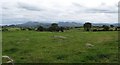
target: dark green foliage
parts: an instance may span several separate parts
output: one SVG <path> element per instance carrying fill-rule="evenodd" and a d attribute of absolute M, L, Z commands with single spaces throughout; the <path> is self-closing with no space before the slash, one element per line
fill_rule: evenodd
<path fill-rule="evenodd" d="M 44 31 L 44 28 L 41 26 L 40 25 L 37 29 L 37 31 Z"/>
<path fill-rule="evenodd" d="M 59 30 L 62 32 L 64 32 L 64 27 L 59 27 Z"/>
<path fill-rule="evenodd" d="M 6 28 L 2 28 L 3 33 L 4 31 L 8 31 L 8 29 Z"/>
<path fill-rule="evenodd" d="M 29 31 L 34 30 L 34 28 L 27 28 Z"/>
<path fill-rule="evenodd" d="M 84 30 L 86 31 L 90 31 L 92 26 L 92 24 L 88 22 L 87 21 L 84 25 Z"/>
<path fill-rule="evenodd" d="M 93 29 L 93 31 L 99 31 L 97 29 Z"/>
<path fill-rule="evenodd" d="M 115 27 L 115 31 L 117 31 L 117 27 Z"/>
<path fill-rule="evenodd" d="M 26 30 L 26 28 L 19 28 L 22 30 Z"/>
<path fill-rule="evenodd" d="M 74 27 L 77 28 L 82 28 L 80 27 Z"/>
<path fill-rule="evenodd" d="M 103 25 L 103 31 L 109 31 L 109 26 L 105 25 Z"/>
<path fill-rule="evenodd" d="M 59 32 L 59 27 L 57 23 L 55 23 L 51 24 L 51 26 L 49 28 L 50 31 L 55 32 Z"/>
<path fill-rule="evenodd" d="M 70 30 L 72 28 L 68 27 L 64 27 L 64 30 Z"/>
<path fill-rule="evenodd" d="M 111 28 L 115 27 L 113 26 L 115 25 L 110 25 Z"/>
<path fill-rule="evenodd" d="M 120 31 L 120 27 L 118 25 L 117 30 L 118 31 Z"/>
<path fill-rule="evenodd" d="M 95 32 L 96 31 L 119 31 L 120 29 L 119 27 L 116 27 L 112 25 L 110 25 L 110 28 L 108 25 L 105 25 L 101 26 L 94 26 L 92 27 L 93 29 L 91 30 Z"/>

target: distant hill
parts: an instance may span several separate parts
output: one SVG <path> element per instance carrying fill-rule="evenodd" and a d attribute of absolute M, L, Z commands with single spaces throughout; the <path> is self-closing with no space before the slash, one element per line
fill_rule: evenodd
<path fill-rule="evenodd" d="M 26 22 L 28 23 L 19 24 L 15 26 L 24 27 L 35 27 L 42 26 L 47 28 L 51 26 L 52 23 L 45 23 L 33 22 Z M 82 24 L 73 22 L 58 22 L 57 24 L 60 26 L 65 27 L 69 27 L 82 26 Z"/>
<path fill-rule="evenodd" d="M 26 22 L 28 23 L 19 24 L 15 26 L 24 27 L 36 27 L 40 25 L 40 23 L 38 22 Z"/>
<path fill-rule="evenodd" d="M 41 23 L 34 21 L 36 22 L 32 21 L 27 22 L 22 24 L 18 24 L 14 26 L 21 27 L 35 27 L 42 26 L 46 28 L 50 27 L 52 23 Z M 70 22 L 59 22 L 57 23 L 59 26 L 66 27 L 76 27 L 83 26 L 84 23 Z M 119 24 L 117 23 L 112 24 L 106 23 L 92 23 L 93 26 L 98 26 L 109 25 L 107 26 L 111 25 L 118 26 L 120 25 L 120 22 Z"/>
<path fill-rule="evenodd" d="M 39 27 L 37 26 L 49 27 L 50 25 L 50 23 L 45 23 L 33 22 L 27 22 L 25 23 L 16 25 L 16 26 L 21 27 Z"/>
<path fill-rule="evenodd" d="M 120 23 L 92 23 L 93 26 L 101 26 L 106 25 L 110 26 L 111 25 L 116 26 L 120 26 Z"/>
<path fill-rule="evenodd" d="M 60 26 L 67 27 L 71 27 L 82 26 L 84 24 L 73 22 L 59 22 L 58 25 Z"/>

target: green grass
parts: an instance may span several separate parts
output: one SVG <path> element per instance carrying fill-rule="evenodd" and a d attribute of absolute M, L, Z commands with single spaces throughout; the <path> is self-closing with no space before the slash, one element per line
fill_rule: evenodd
<path fill-rule="evenodd" d="M 7 55 L 11 57 L 15 60 L 16 63 L 82 63 L 86 62 L 95 63 L 95 62 L 100 63 L 109 63 L 114 62 L 112 63 L 118 62 L 118 56 L 117 58 L 118 52 L 118 32 L 113 31 L 105 32 L 83 32 L 79 30 L 74 29 L 72 30 L 66 31 L 62 33 L 63 32 L 46 32 L 28 31 L 15 31 L 9 32 L 11 31 L 5 32 L 3 32 L 3 55 Z M 62 36 L 67 37 L 64 39 L 60 39 L 58 38 L 54 39 L 53 37 L 54 35 L 58 36 Z M 90 48 L 86 47 L 87 42 L 88 43 L 93 44 L 94 46 Z"/>

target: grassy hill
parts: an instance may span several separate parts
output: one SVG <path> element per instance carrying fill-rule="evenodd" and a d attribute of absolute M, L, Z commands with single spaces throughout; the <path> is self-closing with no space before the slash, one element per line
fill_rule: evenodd
<path fill-rule="evenodd" d="M 88 62 L 92 63 L 97 62 L 103 63 L 118 62 L 118 41 L 118 32 L 114 31 L 104 32 L 84 32 L 76 29 L 72 29 L 64 32 L 46 32 L 28 31 L 11 31 L 3 32 L 3 55 L 7 55 L 11 57 L 12 57 L 16 64 L 17 63 L 75 63 Z M 89 44 L 94 45 L 90 47 L 85 44 Z"/>

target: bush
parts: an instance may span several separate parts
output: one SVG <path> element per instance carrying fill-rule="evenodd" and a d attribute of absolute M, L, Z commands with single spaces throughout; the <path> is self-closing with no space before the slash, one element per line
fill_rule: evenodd
<path fill-rule="evenodd" d="M 93 31 L 99 31 L 97 29 L 93 29 Z"/>
<path fill-rule="evenodd" d="M 4 31 L 8 31 L 8 29 L 6 28 L 2 28 L 3 33 Z"/>
<path fill-rule="evenodd" d="M 109 26 L 105 25 L 103 25 L 103 31 L 109 31 Z"/>
<path fill-rule="evenodd" d="M 40 25 L 37 29 L 37 31 L 44 31 L 44 28 L 41 26 Z"/>
<path fill-rule="evenodd" d="M 59 29 L 58 24 L 55 23 L 51 24 L 51 26 L 49 28 L 50 31 L 53 32 L 59 32 Z"/>

